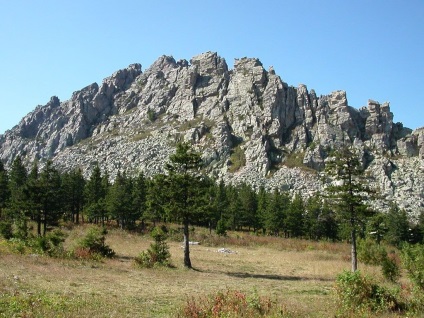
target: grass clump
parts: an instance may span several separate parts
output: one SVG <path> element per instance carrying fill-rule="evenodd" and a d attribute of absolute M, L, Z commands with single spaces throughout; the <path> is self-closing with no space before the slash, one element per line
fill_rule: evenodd
<path fill-rule="evenodd" d="M 233 173 L 237 171 L 241 168 L 246 165 L 246 158 L 245 153 L 241 146 L 239 145 L 233 149 L 230 158 L 229 162 L 230 160 L 229 172 Z"/>
<path fill-rule="evenodd" d="M 279 307 L 267 297 L 259 296 L 256 290 L 250 295 L 240 291 L 227 289 L 226 291 L 218 291 L 217 293 L 207 296 L 194 297 L 187 300 L 185 304 L 180 310 L 179 317 L 192 318 L 202 318 L 225 317 L 231 318 L 242 317 L 291 317 L 291 315 L 285 307 Z"/>

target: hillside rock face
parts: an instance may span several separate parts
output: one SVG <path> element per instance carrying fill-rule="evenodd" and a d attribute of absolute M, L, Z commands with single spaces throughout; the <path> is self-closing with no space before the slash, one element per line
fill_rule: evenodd
<path fill-rule="evenodd" d="M 394 122 L 389 104 L 369 100 L 367 106 L 357 109 L 348 105 L 346 92 L 338 91 L 319 96 L 303 84 L 297 87 L 287 86 L 271 67 L 267 72 L 257 58 L 237 58 L 231 71 L 226 61 L 215 53 L 208 52 L 194 57 L 189 61 L 184 60 L 176 61 L 171 56 L 162 56 L 149 68 L 142 73 L 141 64 L 133 64 L 105 79 L 101 85 L 94 83 L 73 94 L 70 100 L 62 102 L 55 96 L 44 106 L 40 106 L 21 120 L 19 124 L 0 137 L 0 158 L 8 168 L 16 156 L 21 155 L 29 166 L 35 159 L 42 163 L 50 158 L 62 171 L 81 167 L 87 176 L 96 163 L 113 178 L 119 170 L 134 173 L 142 171 L 149 176 L 163 171 L 164 164 L 178 141 L 191 141 L 202 154 L 208 174 L 229 183 L 246 182 L 256 187 L 265 186 L 268 190 L 276 187 L 308 196 L 322 189 L 319 174 L 331 149 L 344 144 L 353 144 L 363 155 L 363 162 L 371 183 L 385 199 L 378 204 L 383 210 L 389 201 L 395 201 L 412 215 L 418 215 L 424 208 L 424 129 L 412 131 Z"/>

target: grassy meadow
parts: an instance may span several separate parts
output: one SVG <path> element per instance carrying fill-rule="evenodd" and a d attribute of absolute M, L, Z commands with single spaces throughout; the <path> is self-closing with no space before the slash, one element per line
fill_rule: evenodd
<path fill-rule="evenodd" d="M 233 290 L 269 297 L 274 306 L 279 306 L 286 317 L 334 317 L 337 312 L 334 291 L 335 277 L 344 270 L 350 270 L 350 245 L 343 243 L 315 242 L 303 240 L 256 236 L 246 233 L 231 233 L 225 238 L 210 234 L 206 229 L 196 228 L 190 239 L 199 241 L 201 245 L 191 245 L 191 259 L 194 269 L 188 270 L 183 267 L 183 251 L 181 242 L 172 239 L 168 240 L 174 268 L 141 269 L 135 266 L 134 258 L 149 247 L 153 240 L 148 234 L 131 233 L 112 228 L 107 235 L 106 243 L 117 253 L 114 258 L 97 261 L 66 258 L 54 258 L 30 253 L 0 239 L 0 317 L 178 317 L 187 301 L 213 295 L 220 291 Z M 85 234 L 88 226 L 80 225 L 64 230 L 67 234 L 65 249 L 71 250 L 76 241 Z M 360 270 L 383 282 L 383 278 L 379 267 L 360 265 Z M 225 247 L 234 253 L 222 253 L 217 250 Z"/>

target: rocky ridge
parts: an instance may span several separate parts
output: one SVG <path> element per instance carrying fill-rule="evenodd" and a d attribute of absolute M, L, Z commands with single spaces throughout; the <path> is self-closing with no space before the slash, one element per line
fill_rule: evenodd
<path fill-rule="evenodd" d="M 381 194 L 380 208 L 384 208 L 387 202 L 394 200 L 412 215 L 417 215 L 424 210 L 424 129 L 411 130 L 394 121 L 389 104 L 370 100 L 367 106 L 357 109 L 348 105 L 346 92 L 338 91 L 319 96 L 304 85 L 293 87 L 286 84 L 271 67 L 267 72 L 258 58 L 236 58 L 233 69 L 229 69 L 225 60 L 211 51 L 194 57 L 189 61 L 183 60 L 177 61 L 169 56 L 162 56 L 142 73 L 141 64 L 133 64 L 105 79 L 101 85 L 94 83 L 74 93 L 69 100 L 61 102 L 56 96 L 23 118 L 17 126 L 0 136 L 0 158 L 8 168 L 17 155 L 21 155 L 29 166 L 35 159 L 42 163 L 50 158 L 60 169 L 69 170 L 80 166 L 87 175 L 97 162 L 113 178 L 119 170 L 134 173 L 143 170 L 148 176 L 163 171 L 164 163 L 178 141 L 191 141 L 202 154 L 208 174 L 229 183 L 246 182 L 256 187 L 263 186 L 269 189 L 278 187 L 307 196 L 321 189 L 319 173 L 323 168 L 330 149 L 343 144 L 353 144 L 361 154 L 371 183 Z"/>

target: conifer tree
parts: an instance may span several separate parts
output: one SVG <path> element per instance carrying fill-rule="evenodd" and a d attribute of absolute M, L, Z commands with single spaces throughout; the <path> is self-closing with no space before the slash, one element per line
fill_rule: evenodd
<path fill-rule="evenodd" d="M 40 174 L 39 180 L 40 186 L 40 193 L 42 214 L 43 224 L 43 236 L 45 236 L 47 231 L 48 226 L 52 225 L 56 225 L 59 220 L 62 209 L 61 177 L 59 171 L 53 167 L 52 161 L 48 161 L 42 170 Z"/>
<path fill-rule="evenodd" d="M 136 178 L 134 181 L 132 197 L 133 203 L 132 201 L 134 212 L 136 215 L 136 219 L 141 219 L 142 223 L 142 227 L 144 227 L 144 217 L 143 217 L 146 209 L 147 187 L 147 181 L 145 177 L 143 172 L 141 172 Z"/>
<path fill-rule="evenodd" d="M 252 226 L 255 232 L 259 228 L 259 219 L 257 213 L 257 200 L 255 191 L 248 185 L 244 183 L 239 186 L 239 195 L 241 204 L 240 208 L 241 212 L 241 226 L 247 226 L 250 232 L 250 229 Z"/>
<path fill-rule="evenodd" d="M 384 215 L 384 221 L 385 232 L 384 237 L 387 242 L 396 246 L 400 246 L 402 242 L 408 242 L 409 238 L 409 230 L 410 226 L 407 214 L 405 210 L 401 209 L 394 203 L 392 203 L 387 214 Z"/>
<path fill-rule="evenodd" d="M 27 179 L 25 188 L 27 208 L 29 212 L 31 219 L 37 223 L 37 235 L 40 236 L 42 235 L 42 193 L 41 184 L 39 178 L 39 170 L 38 163 L 34 162 Z"/>
<path fill-rule="evenodd" d="M 197 174 L 202 164 L 202 162 L 200 154 L 192 150 L 191 146 L 187 143 L 179 143 L 176 148 L 176 152 L 169 157 L 170 162 L 166 167 L 168 174 L 166 181 L 166 188 L 168 200 L 166 206 L 168 212 L 172 218 L 182 221 L 184 230 L 184 266 L 188 268 L 192 267 L 190 258 L 189 241 L 189 226 L 198 216 L 205 203 L 203 200 L 207 187 L 200 176 Z"/>
<path fill-rule="evenodd" d="M 327 162 L 325 170 L 327 178 L 331 182 L 327 189 L 328 195 L 338 214 L 338 218 L 342 221 L 346 222 L 349 227 L 350 232 L 352 268 L 353 272 L 357 270 L 357 236 L 358 226 L 364 223 L 364 218 L 370 214 L 366 202 L 372 191 L 365 185 L 364 172 L 357 155 L 351 147 L 344 146 L 335 151 L 333 159 Z"/>
<path fill-rule="evenodd" d="M 8 173 L 4 167 L 3 163 L 0 159 L 0 220 L 2 220 L 3 216 L 3 209 L 5 208 L 10 196 L 9 185 L 9 180 Z"/>
<path fill-rule="evenodd" d="M 134 227 L 135 223 L 137 219 L 137 215 L 134 212 L 133 198 L 132 196 L 133 192 L 131 179 L 127 177 L 125 173 L 121 174 L 119 171 L 114 182 L 110 187 L 108 192 L 106 196 L 106 203 L 109 214 L 111 218 L 116 220 L 118 224 L 122 229 L 126 229 Z"/>
<path fill-rule="evenodd" d="M 276 188 L 270 196 L 267 205 L 266 215 L 265 222 L 265 227 L 268 233 L 274 235 L 279 235 L 281 231 L 285 231 L 284 232 L 287 237 L 287 231 L 285 227 L 285 221 L 287 214 L 287 210 L 290 204 L 290 200 L 288 196 L 285 192 L 280 193 Z"/>
<path fill-rule="evenodd" d="M 85 180 L 82 174 L 82 170 L 78 168 L 68 173 L 63 173 L 62 178 L 63 198 L 66 211 L 69 215 L 69 217 L 74 223 L 79 224 L 80 219 L 80 215 L 84 205 L 84 194 Z"/>
<path fill-rule="evenodd" d="M 287 209 L 285 221 L 285 227 L 292 237 L 299 237 L 303 235 L 304 231 L 304 216 L 305 212 L 304 205 L 302 197 L 298 194 L 296 194 L 290 203 L 289 208 Z"/>
<path fill-rule="evenodd" d="M 9 218 L 17 225 L 19 234 L 21 236 L 26 237 L 27 233 L 26 224 L 27 219 L 26 213 L 27 197 L 25 189 L 28 175 L 27 176 L 27 171 L 23 164 L 21 157 L 17 156 L 14 160 L 10 172 L 9 184 L 10 194 L 10 210 Z"/>
<path fill-rule="evenodd" d="M 85 186 L 84 192 L 85 202 L 85 210 L 88 218 L 90 222 L 99 223 L 97 222 L 101 221 L 103 225 L 106 217 L 105 198 L 107 189 L 105 188 L 108 184 L 105 177 L 102 178 L 100 167 L 96 165 L 93 170 L 88 181 Z"/>
<path fill-rule="evenodd" d="M 146 208 L 142 216 L 143 221 L 145 219 L 153 222 L 153 224 L 155 227 L 157 222 L 165 217 L 165 205 L 164 203 L 167 199 L 166 187 L 166 179 L 165 175 L 161 174 L 156 174 L 152 179 L 147 180 L 146 203 Z"/>

